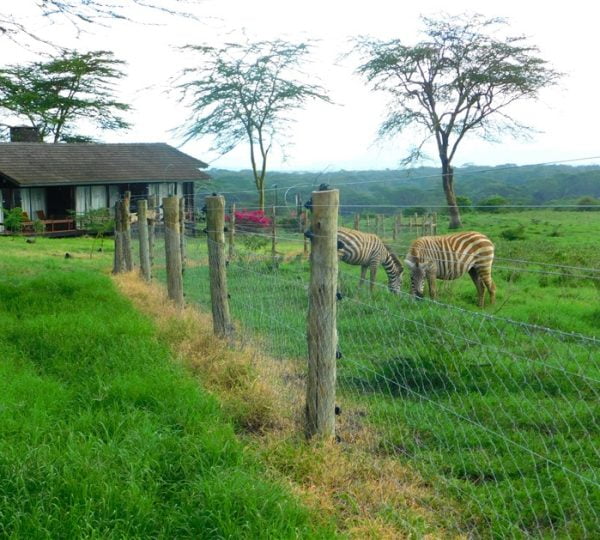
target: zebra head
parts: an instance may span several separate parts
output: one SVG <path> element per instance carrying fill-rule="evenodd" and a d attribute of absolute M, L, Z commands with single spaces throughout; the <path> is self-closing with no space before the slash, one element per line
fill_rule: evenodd
<path fill-rule="evenodd" d="M 405 262 L 411 273 L 411 285 L 410 294 L 420 299 L 424 297 L 424 291 L 426 272 L 426 265 L 418 261 L 407 258 Z"/>

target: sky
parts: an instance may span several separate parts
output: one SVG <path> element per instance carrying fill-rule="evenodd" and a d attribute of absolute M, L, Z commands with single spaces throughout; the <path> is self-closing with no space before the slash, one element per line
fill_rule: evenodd
<path fill-rule="evenodd" d="M 420 16 L 472 13 L 509 18 L 511 34 L 525 34 L 551 66 L 565 75 L 558 86 L 542 91 L 538 102 L 524 102 L 510 110 L 515 117 L 538 130 L 527 140 L 504 137 L 500 143 L 489 143 L 473 137 L 463 140 L 456 156 L 455 167 L 467 163 L 486 166 L 513 163 L 520 165 L 551 162 L 600 163 L 600 138 L 596 135 L 600 117 L 596 96 L 599 86 L 597 22 L 600 18 L 600 3 L 582 1 L 537 3 L 509 0 L 501 2 L 423 0 L 413 3 L 388 0 L 305 0 L 296 3 L 283 0 L 205 0 L 193 9 L 198 18 L 181 18 L 131 9 L 130 17 L 144 20 L 146 24 L 110 21 L 103 27 L 95 26 L 77 34 L 71 26 L 36 17 L 34 0 L 8 0 L 14 15 L 25 17 L 29 28 L 56 42 L 82 51 L 108 49 L 125 62 L 127 75 L 116 90 L 117 98 L 134 106 L 127 119 L 133 126 L 129 131 L 92 133 L 102 142 L 166 142 L 214 167 L 238 170 L 249 168 L 248 146 L 244 144 L 223 157 L 212 151 L 210 137 L 185 142 L 177 130 L 191 114 L 170 89 L 174 78 L 183 68 L 193 66 L 197 59 L 176 48 L 188 44 L 218 44 L 228 41 L 241 41 L 245 35 L 252 40 L 281 38 L 292 41 L 318 40 L 311 63 L 305 68 L 310 80 L 325 87 L 335 104 L 313 103 L 297 114 L 293 126 L 284 134 L 285 152 L 275 146 L 268 165 L 270 170 L 297 171 L 396 169 L 416 139 L 411 129 L 391 140 L 377 141 L 377 130 L 386 113 L 387 96 L 370 91 L 363 80 L 354 74 L 356 60 L 338 58 L 350 48 L 350 39 L 362 35 L 385 39 L 398 38 L 409 45 L 419 40 Z M 30 62 L 37 57 L 30 49 L 4 42 L 0 48 L 0 65 Z M 435 157 L 434 147 L 428 147 L 430 156 Z M 434 159 L 422 164 L 439 165 Z"/>

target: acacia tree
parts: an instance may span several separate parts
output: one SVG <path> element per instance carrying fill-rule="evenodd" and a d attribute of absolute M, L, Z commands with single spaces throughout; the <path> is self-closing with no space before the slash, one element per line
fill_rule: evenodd
<path fill-rule="evenodd" d="M 498 141 L 500 135 L 506 133 L 514 135 L 525 134 L 532 128 L 521 123 L 509 114 L 509 106 L 520 100 L 537 98 L 540 90 L 557 82 L 561 74 L 548 67 L 547 62 L 538 56 L 538 48 L 527 44 L 525 36 L 495 37 L 494 31 L 508 24 L 505 19 L 495 18 L 487 19 L 480 15 L 462 15 L 434 19 L 423 17 L 425 39 L 414 45 L 405 45 L 398 39 L 387 41 L 359 37 L 353 49 L 361 56 L 363 63 L 356 69 L 371 85 L 374 90 L 388 92 L 391 96 L 388 113 L 379 130 L 379 136 L 383 137 L 396 135 L 410 126 L 420 128 L 419 142 L 402 163 L 409 164 L 424 157 L 423 147 L 434 138 L 441 165 L 443 187 L 450 214 L 450 228 L 459 228 L 461 224 L 459 209 L 456 201 L 452 163 L 462 140 L 471 133 L 489 141 Z"/>
<path fill-rule="evenodd" d="M 0 70 L 0 109 L 17 118 L 26 119 L 32 126 L 37 128 L 42 138 L 50 137 L 54 143 L 62 141 L 89 142 L 90 138 L 77 134 L 74 130 L 78 121 L 86 119 L 101 129 L 114 130 L 126 128 L 130 126 L 119 114 L 131 108 L 127 104 L 117 101 L 113 95 L 113 83 L 125 75 L 119 68 L 125 62 L 115 59 L 112 53 L 107 51 L 94 51 L 86 53 L 65 52 L 59 57 L 46 62 L 34 62 L 23 66 L 14 65 Z"/>
<path fill-rule="evenodd" d="M 177 87 L 181 93 L 181 101 L 189 102 L 193 115 L 182 130 L 186 140 L 208 135 L 213 137 L 213 150 L 223 155 L 243 143 L 248 143 L 254 183 L 257 190 L 260 208 L 264 210 L 267 163 L 270 151 L 276 139 L 292 121 L 292 112 L 302 108 L 310 99 L 331 102 L 321 86 L 302 82 L 300 68 L 310 50 L 310 45 L 305 43 L 296 44 L 280 40 L 240 44 L 231 43 L 219 48 L 208 46 L 188 46 L 183 48 L 200 53 L 201 57 L 198 67 L 186 69 L 181 74 Z"/>
<path fill-rule="evenodd" d="M 139 14 L 132 12 L 132 8 L 138 8 L 142 10 L 159 12 L 168 15 L 179 15 L 187 17 L 195 17 L 188 9 L 180 9 L 200 4 L 203 0 L 19 0 L 20 3 L 30 7 L 31 11 L 53 21 L 65 21 L 78 31 L 87 26 L 94 25 L 105 25 L 108 21 L 117 19 L 131 21 Z M 32 28 L 29 20 L 22 20 L 15 16 L 12 9 L 5 10 L 0 5 L 0 36 L 19 43 L 41 42 L 53 44 L 38 31 Z"/>

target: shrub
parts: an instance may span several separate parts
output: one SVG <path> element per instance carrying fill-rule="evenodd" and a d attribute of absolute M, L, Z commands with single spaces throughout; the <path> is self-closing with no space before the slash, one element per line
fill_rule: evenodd
<path fill-rule="evenodd" d="M 517 240 L 523 240 L 526 238 L 525 233 L 525 227 L 522 225 L 517 226 L 517 227 L 501 231 L 500 236 L 505 239 L 510 241 Z"/>
<path fill-rule="evenodd" d="M 589 196 L 584 196 L 577 201 L 578 211 L 600 211 L 600 199 Z"/>
<path fill-rule="evenodd" d="M 244 247 L 251 251 L 258 251 L 266 247 L 269 242 L 268 238 L 259 234 L 245 234 L 238 237 Z"/>
<path fill-rule="evenodd" d="M 270 228 L 272 223 L 271 219 L 265 215 L 264 211 L 260 210 L 249 211 L 247 210 L 235 211 L 235 227 L 240 231 L 247 231 L 251 232 L 264 230 Z M 230 216 L 225 216 L 225 221 L 230 221 Z"/>
<path fill-rule="evenodd" d="M 468 213 L 473 211 L 472 204 L 472 200 L 469 198 L 465 196 L 457 196 L 456 199 L 457 205 L 462 213 Z"/>
<path fill-rule="evenodd" d="M 508 204 L 508 200 L 502 196 L 498 195 L 494 195 L 482 200 L 478 202 L 479 211 L 483 212 L 498 213 L 504 211 L 503 207 Z"/>
<path fill-rule="evenodd" d="M 4 209 L 4 225 L 6 229 L 12 232 L 20 232 L 23 220 L 23 211 L 21 207 L 16 207 L 12 209 Z"/>

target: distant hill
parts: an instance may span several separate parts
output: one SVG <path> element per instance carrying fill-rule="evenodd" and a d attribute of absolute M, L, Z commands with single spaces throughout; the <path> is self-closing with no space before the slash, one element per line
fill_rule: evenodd
<path fill-rule="evenodd" d="M 267 176 L 268 191 L 267 196 L 268 205 L 277 204 L 294 205 L 296 192 L 304 202 L 322 182 L 340 190 L 341 205 L 346 212 L 361 211 L 370 206 L 379 205 L 432 208 L 445 205 L 441 184 L 441 170 L 430 166 L 406 170 L 378 170 L 321 172 L 269 172 Z M 473 166 L 460 167 L 455 170 L 455 189 L 457 195 L 467 197 L 476 205 L 489 197 L 499 195 L 507 199 L 509 204 L 520 205 L 550 205 L 573 204 L 583 196 L 600 197 L 600 165 L 582 166 L 552 165 L 519 166 L 507 164 L 493 167 Z M 257 207 L 257 196 L 250 170 L 234 171 L 210 168 L 209 173 L 213 179 L 209 186 L 203 184 L 198 186 L 200 199 L 207 193 L 216 191 L 225 195 L 228 202 L 235 202 L 241 207 Z"/>

